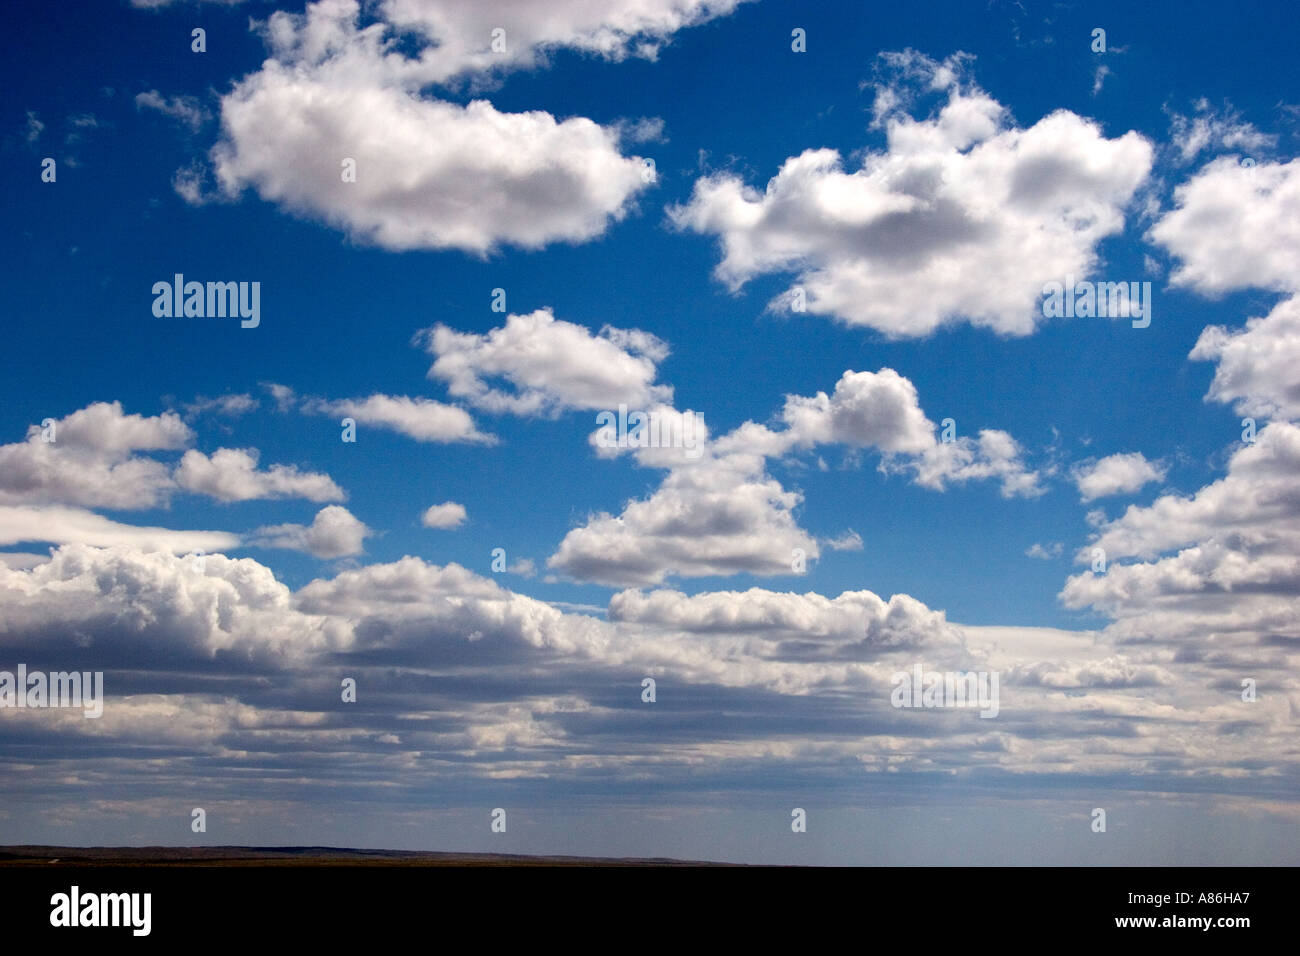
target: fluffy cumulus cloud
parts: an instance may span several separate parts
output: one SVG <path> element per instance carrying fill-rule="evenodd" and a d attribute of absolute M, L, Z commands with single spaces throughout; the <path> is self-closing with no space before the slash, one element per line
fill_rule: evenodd
<path fill-rule="evenodd" d="M 479 430 L 472 416 L 461 407 L 426 398 L 375 394 L 362 399 L 349 399 L 333 401 L 314 399 L 305 400 L 302 405 L 305 412 L 351 418 L 358 424 L 394 431 L 420 442 L 443 443 L 465 442 L 487 444 L 495 444 L 496 438 Z"/>
<path fill-rule="evenodd" d="M 1093 461 L 1081 464 L 1074 469 L 1073 478 L 1085 503 L 1100 497 L 1136 492 L 1148 483 L 1163 481 L 1167 469 L 1161 463 L 1148 461 L 1140 452 L 1115 454 Z"/>
<path fill-rule="evenodd" d="M 1297 250 L 1300 246 L 1300 157 L 1286 163 L 1263 161 L 1244 167 L 1235 156 L 1223 156 L 1211 162 L 1174 191 L 1175 208 L 1162 216 L 1149 231 L 1148 238 L 1166 249 L 1179 260 L 1170 278 L 1173 283 L 1212 297 L 1235 289 L 1254 287 L 1290 293 L 1300 290 Z"/>
<path fill-rule="evenodd" d="M 1242 330 L 1234 331 L 1222 326 L 1210 326 L 1203 331 L 1190 355 L 1192 359 L 1218 361 L 1207 399 L 1232 404 L 1241 415 L 1300 420 L 1300 297 L 1293 296 L 1279 302 L 1266 316 L 1249 319 Z"/>
<path fill-rule="evenodd" d="M 571 409 L 617 409 L 620 404 L 642 408 L 672 399 L 672 388 L 654 384 L 657 363 L 668 355 L 667 345 L 649 332 L 605 326 L 597 336 L 581 325 L 557 319 L 548 308 L 530 314 L 508 316 L 504 325 L 481 335 L 457 332 L 441 324 L 416 337 L 435 358 L 428 376 L 444 382 L 450 394 L 491 412 L 524 415 L 554 414 Z"/>
<path fill-rule="evenodd" d="M 610 221 L 625 216 L 630 199 L 647 185 L 639 158 L 622 156 L 613 133 L 582 117 L 558 121 L 546 112 L 502 113 L 483 99 L 465 105 L 417 99 L 394 88 L 338 85 L 271 62 L 222 100 L 224 138 L 214 153 L 218 180 L 229 195 L 251 185 L 261 197 L 344 230 L 354 238 L 390 249 L 458 249 L 483 254 L 504 243 L 533 249 L 555 241 L 581 242 L 602 235 Z M 355 181 L 344 180 L 345 159 L 355 164 Z"/>
<path fill-rule="evenodd" d="M 1300 517 L 1300 486 L 1293 480 L 1300 462 L 1300 427 L 1290 423 L 1275 422 L 1262 429 L 1253 443 L 1243 445 L 1232 456 L 1225 476 L 1189 496 L 1163 495 L 1148 507 L 1130 506 L 1121 517 L 1101 527 L 1097 545 L 1106 549 L 1109 555 L 1147 557 L 1218 534 L 1232 535 L 1242 544 L 1286 532 Z"/>
<path fill-rule="evenodd" d="M 192 449 L 183 455 L 175 473 L 176 481 L 180 487 L 193 493 L 204 494 L 224 502 L 231 502 L 277 498 L 302 498 L 317 502 L 345 500 L 343 490 L 326 474 L 300 471 L 296 466 L 276 464 L 265 470 L 258 470 L 258 452 L 254 449 L 238 449 L 220 448 L 210 456 Z"/>
<path fill-rule="evenodd" d="M 413 67 L 428 82 L 438 82 L 462 74 L 543 65 L 548 52 L 568 48 L 618 61 L 633 55 L 653 59 L 663 44 L 677 31 L 732 12 L 743 0 L 615 0 L 594 5 L 586 0 L 560 0 L 542 5 L 525 0 L 514 0 L 488 5 L 447 0 L 386 0 L 383 13 L 394 25 L 422 32 L 433 44 Z M 502 29 L 501 42 L 493 50 L 493 30 Z"/>
<path fill-rule="evenodd" d="M 320 510 L 310 525 L 288 523 L 259 528 L 249 543 L 256 547 L 302 551 L 320 559 L 332 559 L 362 554 L 365 538 L 373 534 L 370 528 L 341 506 L 331 505 Z"/>
<path fill-rule="evenodd" d="M 300 14 L 275 12 L 262 28 L 272 54 L 259 71 L 243 79 L 222 99 L 222 138 L 211 153 L 216 179 L 229 196 L 248 188 L 296 213 L 335 225 L 356 239 L 391 249 L 458 249 L 482 255 L 502 245 L 537 248 L 556 241 L 580 242 L 594 238 L 627 214 L 636 195 L 653 181 L 641 159 L 620 152 L 621 131 L 578 116 L 559 120 L 544 111 L 504 113 L 482 98 L 462 105 L 421 95 L 429 87 L 506 68 L 541 64 L 548 50 L 569 47 L 617 59 L 630 54 L 650 56 L 674 31 L 731 10 L 729 0 L 624 0 L 609 6 L 567 1 L 541 7 L 523 2 L 491 7 L 430 0 L 391 0 L 363 11 L 357 0 L 319 0 Z M 396 50 L 398 36 L 418 49 L 412 56 Z M 493 51 L 493 30 L 505 30 Z"/>
<path fill-rule="evenodd" d="M 464 506 L 455 502 L 447 502 L 431 506 L 422 513 L 421 522 L 424 527 L 438 529 L 455 529 L 462 525 L 467 519 L 467 512 Z"/>
<path fill-rule="evenodd" d="M 596 513 L 566 535 L 547 565 L 574 577 L 610 585 L 661 585 L 669 576 L 698 577 L 744 573 L 772 576 L 803 573 L 806 563 L 820 557 L 819 541 L 799 527 L 794 513 L 803 498 L 766 473 L 766 460 L 831 444 L 874 450 L 881 455 L 881 471 L 909 473 L 918 484 L 936 490 L 973 480 L 997 479 L 1005 497 L 1032 497 L 1044 492 L 1038 473 L 1025 464 L 1021 447 L 1005 431 L 983 430 L 977 439 L 942 440 L 922 410 L 913 383 L 890 368 L 875 373 L 846 371 L 831 395 L 788 396 L 780 417 L 785 427 L 776 429 L 749 421 L 715 439 L 702 429 L 690 456 L 685 448 L 637 448 L 634 453 L 640 465 L 669 469 L 659 487 L 646 498 L 629 501 L 620 514 Z M 831 547 L 861 547 L 860 538 L 847 536 L 827 543 Z M 591 439 L 597 450 L 611 456 L 620 450 L 598 442 L 599 429 Z M 681 414 L 665 408 L 657 413 L 670 417 Z"/>
<path fill-rule="evenodd" d="M 1164 495 L 1147 507 L 1132 506 L 1120 517 L 1099 527 L 1093 547 L 1101 549 L 1109 562 L 1103 574 L 1089 570 L 1070 578 L 1060 596 L 1068 607 L 1094 609 L 1114 619 L 1104 634 L 1118 644 L 1152 648 L 1147 654 L 1154 662 L 1195 661 L 1210 669 L 1216 686 L 1238 694 L 1245 677 L 1289 697 L 1292 713 L 1300 702 L 1300 684 L 1291 676 L 1300 662 L 1295 650 L 1300 634 L 1300 492 L 1294 477 L 1300 472 L 1300 427 L 1275 421 L 1260 431 L 1254 444 L 1245 445 L 1232 456 L 1225 476 L 1190 495 Z M 1079 557 L 1091 557 L 1091 547 Z"/>
<path fill-rule="evenodd" d="M 384 799 L 426 803 L 431 786 L 447 801 L 461 788 L 526 778 L 533 796 L 567 784 L 604 785 L 651 776 L 661 786 L 689 783 L 719 792 L 760 791 L 787 774 L 812 787 L 869 787 L 914 776 L 916 786 L 940 773 L 948 787 L 990 772 L 1015 775 L 1017 794 L 1050 793 L 1065 775 L 1090 780 L 1111 771 L 1168 794 L 1194 775 L 1197 791 L 1239 792 L 1243 770 L 1286 775 L 1294 769 L 1293 725 L 1282 693 L 1246 708 L 1213 684 L 1214 665 L 1142 648 L 1113 635 L 1030 628 L 965 628 L 908 594 L 838 593 L 624 591 L 613 596 L 605 619 L 557 609 L 453 564 L 435 566 L 413 557 L 338 573 L 291 592 L 255 561 L 208 554 L 202 567 L 192 559 L 72 545 L 29 570 L 0 567 L 0 648 L 12 659 L 76 662 L 106 669 L 104 718 L 95 722 L 48 710 L 17 714 L 10 732 L 38 745 L 24 759 L 47 773 L 76 765 L 64 786 L 130 800 L 141 754 L 180 749 L 187 756 L 149 769 L 150 792 L 175 797 L 201 784 L 213 802 L 248 794 L 250 786 L 286 778 L 326 781 L 336 795 L 372 802 L 374 778 L 389 780 Z M 927 669 L 1002 672 L 998 716 L 990 721 L 969 710 L 900 709 L 890 704 L 896 673 Z M 650 674 L 673 715 L 649 733 L 639 684 Z M 340 675 L 355 677 L 363 705 L 338 712 Z"/>
<path fill-rule="evenodd" d="M 265 567 L 249 559 L 235 560 L 213 553 L 201 559 L 145 552 L 127 545 L 101 548 L 69 544 L 57 550 L 51 560 L 25 572 L 0 568 L 0 605 L 6 609 L 0 624 L 0 642 L 8 652 L 47 655 L 74 650 L 86 664 L 109 668 L 159 670 L 207 664 L 220 674 L 222 664 L 232 672 L 251 665 L 279 668 L 340 645 L 347 635 L 345 626 L 293 610 L 290 591 Z"/>
<path fill-rule="evenodd" d="M 797 525 L 793 512 L 803 498 L 763 473 L 760 460 L 738 454 L 672 469 L 655 492 L 645 499 L 629 501 L 620 515 L 595 514 L 583 526 L 569 531 L 547 565 L 580 579 L 614 586 L 659 584 L 670 574 L 693 577 L 742 573 L 773 575 L 794 573 L 796 553 L 815 560 L 819 553 L 816 540 Z"/>
<path fill-rule="evenodd" d="M 1044 492 L 1038 474 L 1024 464 L 1022 447 L 1006 432 L 994 429 L 981 430 L 976 438 L 961 436 L 936 437 L 936 426 L 923 414 L 914 384 L 888 367 L 875 373 L 846 371 L 830 396 L 822 391 L 811 397 L 788 396 L 782 414 L 788 430 L 772 435 L 778 448 L 834 443 L 876 450 L 884 455 L 881 470 L 911 473 L 919 485 L 941 491 L 949 484 L 994 478 L 999 480 L 1005 497 L 1033 497 Z M 748 440 L 743 431 L 736 434 L 737 439 Z"/>
<path fill-rule="evenodd" d="M 165 464 L 134 452 L 180 449 L 192 441 L 195 434 L 174 412 L 152 417 L 124 413 L 121 404 L 98 402 L 60 419 L 47 419 L 40 425 L 30 425 L 24 442 L 0 446 L 0 504 L 62 504 L 123 509 L 149 508 L 165 504 L 175 487 Z"/>
<path fill-rule="evenodd" d="M 795 272 L 797 283 L 772 306 L 834 317 L 849 324 L 876 328 L 891 337 L 926 336 L 944 323 L 963 320 L 1009 335 L 1029 334 L 1042 318 L 1040 300 L 1045 283 L 1086 275 L 1096 267 L 1098 242 L 1123 230 L 1125 210 L 1152 167 L 1153 147 L 1134 131 L 1108 140 L 1096 124 L 1067 111 L 1054 112 L 1027 129 L 1012 125 L 1005 108 L 980 90 L 963 83 L 960 57 L 941 64 L 911 52 L 885 59 L 907 79 L 878 88 L 875 112 L 888 140 L 885 151 L 868 151 L 858 169 L 845 170 L 843 157 L 833 149 L 811 149 L 786 160 L 761 192 L 729 172 L 700 179 L 687 203 L 670 211 L 678 227 L 718 237 L 724 254 L 715 274 L 734 290 L 761 274 Z M 905 112 L 916 84 L 947 98 L 934 115 L 918 120 Z"/>

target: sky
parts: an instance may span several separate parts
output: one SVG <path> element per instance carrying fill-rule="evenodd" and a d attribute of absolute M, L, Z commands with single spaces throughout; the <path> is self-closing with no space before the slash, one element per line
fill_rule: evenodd
<path fill-rule="evenodd" d="M 4 368 L 0 436 L 0 843 L 307 844 L 836 864 L 1296 864 L 1300 766 L 1295 751 L 1300 625 L 1300 84 L 1289 4 L 786 3 L 757 0 L 366 1 L 111 0 L 18 6 L 2 39 Z M 104 712 L 4 706 L 3 675 L 26 670 L 104 672 Z M 898 674 L 997 675 L 997 710 L 897 704 Z M 665 427 L 664 448 L 609 441 L 621 408 Z M 1084 290 L 1122 285 L 1130 301 L 1083 309 Z M 244 313 L 216 309 L 218 282 L 242 290 Z"/>

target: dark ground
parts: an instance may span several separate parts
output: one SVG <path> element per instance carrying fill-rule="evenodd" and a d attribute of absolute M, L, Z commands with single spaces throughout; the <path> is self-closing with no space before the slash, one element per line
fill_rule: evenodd
<path fill-rule="evenodd" d="M 727 866 L 722 864 L 660 858 L 614 858 L 409 851 L 323 847 L 249 847 L 227 846 L 203 847 L 68 847 L 32 845 L 0 846 L 0 866 L 115 866 L 278 866 L 301 867 L 358 866 L 394 867 L 414 866 Z"/>

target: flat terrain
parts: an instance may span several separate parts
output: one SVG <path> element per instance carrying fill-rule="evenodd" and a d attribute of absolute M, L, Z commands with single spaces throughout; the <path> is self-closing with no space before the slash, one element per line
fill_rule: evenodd
<path fill-rule="evenodd" d="M 733 865 L 661 858 L 613 858 L 408 851 L 322 847 L 249 847 L 227 846 L 205 847 L 74 847 L 20 845 L 0 847 L 0 866 L 130 866 L 277 866 L 298 867 L 373 866 L 378 867 L 429 866 L 722 866 Z"/>

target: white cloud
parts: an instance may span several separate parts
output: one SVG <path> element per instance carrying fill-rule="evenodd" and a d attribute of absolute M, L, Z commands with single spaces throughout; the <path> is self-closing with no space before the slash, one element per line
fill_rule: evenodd
<path fill-rule="evenodd" d="M 1019 796 L 1035 793 L 1035 775 L 1058 790 L 1062 779 L 1090 781 L 1110 772 L 1147 782 L 1149 792 L 1230 790 L 1248 773 L 1286 778 L 1294 764 L 1293 655 L 1282 645 L 1249 659 L 1276 667 L 1257 704 L 1238 704 L 1236 675 L 1222 662 L 1134 643 L 1118 630 L 1075 632 L 1023 627 L 963 627 L 914 597 L 867 592 L 785 594 L 756 588 L 741 592 L 624 592 L 611 599 L 607 619 L 559 610 L 451 563 L 441 568 L 413 558 L 341 572 L 291 593 L 257 562 L 210 555 L 202 572 L 190 559 L 70 546 L 29 572 L 0 568 L 0 644 L 11 659 L 50 660 L 74 650 L 83 667 L 107 665 L 109 696 L 102 721 L 67 713 L 15 714 L 23 733 L 39 733 L 42 768 L 92 774 L 98 797 L 132 799 L 140 781 L 108 771 L 147 747 L 169 747 L 220 761 L 190 761 L 176 771 L 159 759 L 149 767 L 150 793 L 180 796 L 201 783 L 206 792 L 245 800 L 268 783 L 347 765 L 367 780 L 390 779 L 395 796 L 519 777 L 583 783 L 645 778 L 699 785 L 701 773 L 722 774 L 709 789 L 750 788 L 775 776 L 867 786 L 883 779 L 897 784 L 986 773 L 1012 775 Z M 928 669 L 1001 671 L 1001 704 L 996 722 L 965 713 L 891 707 L 891 674 L 923 663 Z M 638 690 L 633 675 L 654 675 L 675 709 L 672 723 L 647 736 L 643 720 L 627 721 Z M 357 674 L 366 707 L 343 718 L 321 703 L 338 697 L 338 674 Z M 627 702 L 610 696 L 611 685 L 625 687 Z"/>
<path fill-rule="evenodd" d="M 583 526 L 569 531 L 546 565 L 580 579 L 614 586 L 659 584 L 670 574 L 691 577 L 748 573 L 764 575 L 793 574 L 793 551 L 799 548 L 810 562 L 819 556 L 817 540 L 798 527 L 792 513 L 802 498 L 762 472 L 762 458 L 735 455 L 720 459 L 709 458 L 671 470 L 657 490 L 646 499 L 628 502 L 619 516 L 602 513 L 591 516 Z"/>
<path fill-rule="evenodd" d="M 1285 164 L 1263 161 L 1243 167 L 1234 156 L 1223 156 L 1211 162 L 1174 191 L 1175 209 L 1165 214 L 1148 232 L 1148 239 L 1164 247 L 1180 260 L 1171 275 L 1172 283 L 1214 297 L 1239 288 L 1256 287 L 1278 291 L 1300 292 L 1300 157 Z"/>
<path fill-rule="evenodd" d="M 221 668 L 251 661 L 263 666 L 283 666 L 340 645 L 347 635 L 346 626 L 292 610 L 289 591 L 268 569 L 249 559 L 233 560 L 219 554 L 207 554 L 200 569 L 193 559 L 162 553 L 148 553 L 123 545 L 101 549 L 78 544 L 60 548 L 51 560 L 26 572 L 0 568 L 0 645 L 39 648 L 46 654 L 60 648 L 75 649 L 81 660 L 92 654 L 112 667 L 168 670 L 178 666 Z"/>
<path fill-rule="evenodd" d="M 1196 360 L 1215 360 L 1219 363 L 1206 399 L 1234 404 L 1239 414 L 1267 418 L 1300 419 L 1300 297 L 1293 296 L 1279 302 L 1267 316 L 1249 319 L 1244 329 L 1234 331 L 1221 326 L 1210 326 L 1203 330 L 1189 357 Z"/>
<path fill-rule="evenodd" d="M 272 61 L 229 93 L 222 103 L 223 139 L 213 152 L 216 176 L 228 196 L 252 185 L 262 198 L 346 231 L 354 239 L 391 250 L 458 249 L 484 255 L 503 244 L 535 249 L 556 241 L 579 242 L 594 239 L 627 213 L 629 200 L 645 186 L 640 159 L 620 155 L 614 134 L 581 117 L 558 121 L 546 112 L 502 113 L 482 99 L 465 105 L 417 99 L 399 90 L 381 87 L 350 87 L 321 82 Z M 355 160 L 355 182 L 341 179 L 344 159 Z"/>
<path fill-rule="evenodd" d="M 1259 430 L 1255 444 L 1243 445 L 1231 458 L 1226 475 L 1190 496 L 1162 495 L 1148 507 L 1130 506 L 1121 517 L 1102 526 L 1097 543 L 1110 556 L 1132 556 L 1151 558 L 1164 551 L 1219 535 L 1235 535 L 1240 547 L 1264 536 L 1300 531 L 1300 485 L 1294 478 L 1300 471 L 1300 426 L 1276 421 Z M 1300 533 L 1296 536 L 1293 553 L 1300 554 Z"/>
<path fill-rule="evenodd" d="M 586 0 L 554 0 L 542 5 L 526 0 L 507 0 L 489 5 L 448 0 L 386 0 L 384 14 L 396 26 L 421 31 L 432 44 L 409 69 L 427 83 L 440 82 L 464 73 L 485 73 L 504 69 L 544 65 L 550 51 L 567 48 L 617 61 L 632 56 L 654 59 L 662 45 L 676 32 L 720 16 L 729 15 L 743 0 L 608 0 L 594 5 Z M 505 51 L 495 53 L 491 47 L 493 29 L 505 30 Z"/>
<path fill-rule="evenodd" d="M 238 449 L 220 448 L 210 456 L 196 450 L 186 451 L 175 472 L 176 483 L 182 488 L 195 494 L 205 494 L 224 502 L 231 502 L 277 498 L 302 498 L 317 502 L 345 500 L 345 493 L 329 476 L 321 473 L 299 471 L 296 466 L 277 464 L 264 471 L 257 470 L 259 452 L 255 449 Z"/>
<path fill-rule="evenodd" d="M 1189 163 L 1206 150 L 1221 151 L 1243 151 L 1248 156 L 1256 157 L 1276 147 L 1277 137 L 1263 133 L 1241 118 L 1240 114 L 1229 106 L 1217 111 L 1203 97 L 1194 104 L 1195 112 L 1191 117 L 1175 112 L 1170 115 L 1170 139 L 1182 163 Z"/>
<path fill-rule="evenodd" d="M 262 386 L 270 393 L 277 406 L 277 411 L 284 412 L 292 409 L 296 401 L 295 390 L 282 384 L 270 382 L 262 382 Z"/>
<path fill-rule="evenodd" d="M 670 469 L 660 486 L 646 498 L 627 502 L 620 515 L 594 514 L 580 527 L 568 532 L 546 564 L 579 579 L 615 586 L 658 585 L 672 575 L 690 577 L 737 574 L 784 575 L 803 573 L 795 568 L 820 558 L 819 541 L 798 526 L 793 512 L 803 499 L 766 473 L 766 460 L 829 443 L 877 449 L 882 455 L 880 470 L 910 472 L 918 484 L 940 491 L 948 484 L 997 477 L 1005 497 L 1041 495 L 1038 472 L 1026 468 L 1019 445 L 1005 432 L 984 429 L 977 439 L 937 440 L 933 425 L 920 409 L 914 384 L 890 368 L 875 373 L 845 371 L 832 395 L 788 396 L 781 416 L 787 427 L 779 431 L 747 421 L 728 434 L 701 442 L 696 459 L 686 457 L 680 449 L 637 449 L 636 459 L 643 465 Z M 854 536 L 828 540 L 828 547 L 853 546 Z"/>
<path fill-rule="evenodd" d="M 606 326 L 594 336 L 585 327 L 555 318 L 550 309 L 540 309 L 527 315 L 508 315 L 504 325 L 482 335 L 457 332 L 440 324 L 418 336 L 435 358 L 428 377 L 444 381 L 450 394 L 491 412 L 521 415 L 544 415 L 572 409 L 617 409 L 620 403 L 643 409 L 672 399 L 672 388 L 653 384 L 657 363 L 668 355 L 667 345 L 649 333 Z M 510 388 L 493 386 L 498 379 Z"/>
<path fill-rule="evenodd" d="M 184 406 L 187 416 L 192 417 L 208 413 L 224 416 L 235 417 L 250 413 L 260 407 L 260 402 L 247 393 L 237 394 L 230 393 L 213 398 L 199 396 L 192 402 Z"/>
<path fill-rule="evenodd" d="M 310 526 L 292 523 L 263 527 L 254 532 L 250 545 L 257 547 L 302 551 L 320 559 L 334 559 L 363 553 L 364 539 L 374 533 L 362 522 L 354 517 L 345 507 L 330 505 L 320 510 Z"/>
<path fill-rule="evenodd" d="M 820 391 L 813 397 L 788 396 L 781 416 L 789 428 L 789 439 L 801 445 L 840 443 L 861 447 L 874 447 L 885 453 L 921 454 L 935 445 L 934 426 L 921 409 L 915 387 L 912 382 L 892 369 L 886 368 L 874 373 L 846 371 L 837 383 L 832 396 Z"/>
<path fill-rule="evenodd" d="M 136 109 L 146 108 L 155 110 L 186 125 L 193 131 L 197 131 L 210 116 L 195 97 L 182 95 L 174 96 L 169 99 L 165 97 L 155 89 L 138 94 L 135 98 Z"/>
<path fill-rule="evenodd" d="M 146 551 L 185 553 L 193 550 L 214 551 L 237 547 L 241 541 L 237 535 L 216 531 L 180 531 L 157 527 L 145 527 L 124 524 L 80 508 L 60 506 L 35 506 L 21 507 L 0 505 L 0 545 L 43 542 L 57 545 L 77 543 L 100 547 L 126 545 Z"/>
<path fill-rule="evenodd" d="M 820 543 L 834 551 L 862 551 L 864 546 L 861 536 L 851 529 L 836 537 L 821 539 Z"/>
<path fill-rule="evenodd" d="M 1227 707 L 1240 696 L 1243 677 L 1256 678 L 1283 708 L 1295 713 L 1300 687 L 1290 676 L 1300 664 L 1294 649 L 1300 636 L 1300 495 L 1295 477 L 1300 471 L 1300 427 L 1274 421 L 1259 432 L 1256 444 L 1245 446 L 1230 458 L 1225 476 L 1188 496 L 1165 495 L 1146 507 L 1131 506 L 1119 519 L 1102 525 L 1093 544 L 1105 550 L 1108 561 L 1104 575 L 1089 570 L 1069 578 L 1060 596 L 1067 608 L 1090 608 L 1113 619 L 1102 635 L 1105 641 L 1142 650 L 1150 661 L 1196 665 L 1208 670 L 1203 682 L 1220 693 Z M 1091 548 L 1085 548 L 1078 558 L 1090 561 Z M 1122 557 L 1141 559 L 1122 564 Z"/>
<path fill-rule="evenodd" d="M 1072 476 L 1081 494 L 1081 502 L 1088 503 L 1100 497 L 1135 492 L 1148 483 L 1163 481 L 1167 470 L 1161 463 L 1149 461 L 1139 452 L 1111 455 L 1092 462 L 1079 464 L 1073 471 Z"/>
<path fill-rule="evenodd" d="M 24 442 L 0 446 L 0 504 L 63 504 L 124 509 L 150 508 L 166 504 L 175 487 L 167 466 L 150 458 L 132 456 L 136 450 L 172 450 L 188 444 L 195 435 L 178 416 L 170 412 L 154 417 L 124 414 L 120 403 L 94 403 L 63 418 L 50 420 L 50 426 L 30 425 Z"/>
<path fill-rule="evenodd" d="M 912 75 L 947 93 L 947 104 L 933 117 L 918 121 L 901 112 L 911 93 L 895 85 L 878 89 L 877 114 L 889 140 L 886 152 L 867 152 L 859 169 L 845 173 L 841 155 L 833 149 L 811 149 L 786 161 L 762 193 L 728 172 L 699 180 L 688 203 L 669 212 L 678 227 L 719 236 L 724 254 L 715 275 L 735 290 L 762 274 L 797 272 L 796 285 L 771 304 L 835 317 L 851 325 L 871 326 L 891 337 L 927 336 L 943 323 L 964 320 L 1011 336 L 1031 333 L 1042 318 L 1040 300 L 1044 283 L 1087 274 L 1097 265 L 1097 243 L 1124 228 L 1124 210 L 1152 168 L 1152 146 L 1134 131 L 1108 141 L 1095 123 L 1067 111 L 1056 111 L 1026 130 L 1011 126 L 1006 109 L 979 90 L 962 86 L 960 59 L 940 64 L 912 53 L 896 59 Z"/>
<path fill-rule="evenodd" d="M 627 0 L 614 6 L 575 2 L 537 7 L 519 2 L 506 9 L 405 0 L 391 0 L 367 10 L 383 19 L 363 25 L 356 0 L 322 0 L 307 6 L 303 15 L 275 12 L 262 31 L 273 53 L 259 71 L 244 78 L 222 101 L 222 137 L 211 153 L 215 176 L 228 197 L 252 186 L 262 198 L 345 231 L 354 239 L 392 249 L 458 249 L 483 256 L 504 244 L 535 249 L 556 241 L 583 242 L 597 237 L 628 214 L 635 196 L 652 182 L 640 157 L 622 155 L 618 143 L 629 130 L 603 127 L 581 116 L 560 120 L 543 111 L 504 113 L 482 98 L 463 105 L 422 96 L 430 87 L 469 72 L 479 81 L 494 69 L 539 64 L 546 51 L 566 45 L 617 59 L 630 52 L 647 56 L 673 31 L 732 9 L 727 0 Z M 492 29 L 505 24 L 508 52 L 491 52 Z M 188 177 L 183 193 L 202 198 L 196 175 Z M 344 160 L 355 163 L 355 177 L 343 178 Z M 419 52 L 396 50 L 397 36 Z"/>
<path fill-rule="evenodd" d="M 358 423 L 397 432 L 418 441 L 439 443 L 466 442 L 494 444 L 497 438 L 479 431 L 471 415 L 462 408 L 429 399 L 375 394 L 362 399 L 350 399 L 333 401 L 307 400 L 303 403 L 304 411 L 352 418 Z"/>
<path fill-rule="evenodd" d="M 993 429 L 982 430 L 975 439 L 960 435 L 947 442 L 935 438 L 935 426 L 921 410 L 914 384 L 892 369 L 886 368 L 874 373 L 845 371 L 831 396 L 822 391 L 811 397 L 788 396 L 782 416 L 789 430 L 771 435 L 773 454 L 784 446 L 799 447 L 831 443 L 876 449 L 885 455 L 881 470 L 912 472 L 920 485 L 942 491 L 948 483 L 1000 478 L 1004 497 L 1032 497 L 1042 493 L 1038 474 L 1024 466 L 1021 447 L 1008 433 Z M 718 444 L 722 449 L 753 440 L 755 434 L 741 429 Z"/>
<path fill-rule="evenodd" d="M 56 442 L 62 446 L 86 449 L 111 455 L 122 455 L 139 450 L 172 450 L 184 447 L 193 440 L 194 434 L 176 413 L 168 412 L 152 417 L 123 413 L 121 403 L 97 402 L 56 421 Z M 30 425 L 28 431 L 29 440 L 39 437 L 42 426 Z"/>
<path fill-rule="evenodd" d="M 1025 552 L 1026 556 L 1039 559 L 1048 560 L 1059 557 L 1063 551 L 1063 544 L 1059 542 L 1055 542 L 1045 545 L 1036 542 L 1029 547 Z"/>
<path fill-rule="evenodd" d="M 455 502 L 444 502 L 446 503 L 431 506 L 422 513 L 421 522 L 424 527 L 438 529 L 455 529 L 464 523 L 467 517 L 467 512 L 464 506 Z"/>

